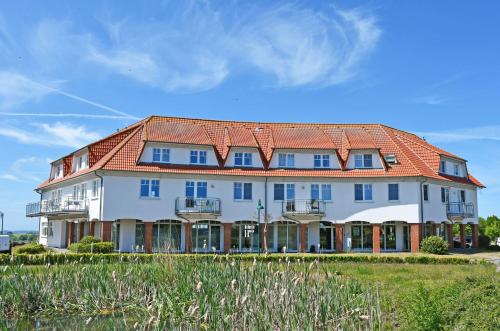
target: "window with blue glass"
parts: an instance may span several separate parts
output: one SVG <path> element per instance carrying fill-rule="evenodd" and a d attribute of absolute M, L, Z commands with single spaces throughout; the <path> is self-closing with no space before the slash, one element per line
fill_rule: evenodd
<path fill-rule="evenodd" d="M 154 180 L 142 179 L 140 183 L 140 197 L 145 197 L 158 198 L 160 195 L 160 180 Z"/>
<path fill-rule="evenodd" d="M 282 153 L 284 154 L 279 154 L 279 167 L 286 168 L 290 168 L 295 167 L 295 155 L 293 154 L 286 154 Z"/>
<path fill-rule="evenodd" d="M 284 184 L 274 184 L 274 200 L 284 200 Z"/>
<path fill-rule="evenodd" d="M 235 182 L 234 185 L 234 200 L 252 200 L 252 183 L 247 183 Z"/>
<path fill-rule="evenodd" d="M 373 163 L 372 154 L 357 154 L 353 157 L 355 157 L 355 168 L 371 168 L 373 167 Z"/>
<path fill-rule="evenodd" d="M 186 184 L 185 189 L 185 193 L 186 197 L 191 197 L 191 198 L 195 197 L 195 183 L 192 181 L 187 181 Z"/>
<path fill-rule="evenodd" d="M 311 199 L 319 200 L 320 198 L 320 193 L 319 184 L 311 184 Z"/>
<path fill-rule="evenodd" d="M 397 184 L 388 184 L 388 199 L 391 201 L 398 201 L 399 199 L 399 185 Z"/>
<path fill-rule="evenodd" d="M 247 166 L 251 166 L 252 164 L 252 153 L 244 153 L 243 157 L 244 165 Z"/>
<path fill-rule="evenodd" d="M 197 182 L 197 197 L 200 198 L 206 198 L 207 196 L 207 182 Z"/>
<path fill-rule="evenodd" d="M 314 167 L 317 168 L 330 168 L 330 155 L 326 154 L 322 155 L 314 155 Z"/>
<path fill-rule="evenodd" d="M 153 162 L 160 162 L 161 160 L 161 149 L 159 148 L 153 148 Z"/>
<path fill-rule="evenodd" d="M 207 151 L 191 151 L 190 154 L 190 163 L 193 164 L 206 164 L 207 162 Z"/>
<path fill-rule="evenodd" d="M 142 197 L 149 197 L 149 189 L 150 181 L 145 179 L 143 179 L 141 180 L 140 195 Z"/>
<path fill-rule="evenodd" d="M 205 151 L 199 151 L 199 164 L 206 164 L 207 162 L 207 152 Z"/>
<path fill-rule="evenodd" d="M 199 163 L 198 162 L 198 151 L 191 151 L 190 154 L 190 163 L 195 164 Z"/>
<path fill-rule="evenodd" d="M 248 153 L 238 152 L 236 154 L 235 152 L 235 157 L 234 162 L 235 166 L 251 166 L 252 164 L 252 153 Z"/>
<path fill-rule="evenodd" d="M 161 160 L 166 163 L 170 162 L 170 150 L 165 148 L 163 150 L 162 148 Z"/>
<path fill-rule="evenodd" d="M 372 192 L 372 184 L 355 184 L 355 201 L 370 201 L 373 199 Z"/>
<path fill-rule="evenodd" d="M 291 200 L 295 199 L 295 184 L 286 184 L 286 198 L 287 200 Z"/>
<path fill-rule="evenodd" d="M 322 200 L 328 200 L 326 201 L 332 200 L 331 184 L 322 184 L 321 187 L 322 196 Z"/>

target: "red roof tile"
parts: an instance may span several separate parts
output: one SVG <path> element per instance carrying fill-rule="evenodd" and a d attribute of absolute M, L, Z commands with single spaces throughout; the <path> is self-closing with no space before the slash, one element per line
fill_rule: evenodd
<path fill-rule="evenodd" d="M 100 169 L 123 171 L 176 173 L 216 175 L 300 177 L 341 177 L 345 178 L 368 177 L 427 177 L 484 187 L 481 183 L 471 175 L 467 179 L 439 174 L 439 160 L 442 155 L 462 160 L 454 155 L 429 144 L 422 139 L 412 134 L 385 126 L 376 124 L 317 124 L 236 122 L 153 116 L 145 119 L 102 140 L 88 146 L 90 167 L 77 173 L 67 173 L 66 169 L 70 166 L 71 155 L 64 158 L 65 169 L 64 177 L 46 181 L 38 187 L 41 188 Z M 148 163 L 139 163 L 140 156 L 147 141 L 208 145 L 213 147 L 219 162 L 219 166 L 205 167 L 186 165 L 163 165 Z M 337 170 L 299 169 L 268 169 L 274 150 L 279 148 L 288 149 L 332 149 L 337 151 L 342 168 Z M 382 158 L 387 154 L 395 154 L 399 163 L 390 166 L 385 164 L 385 169 L 343 169 L 351 149 L 378 149 Z M 258 148 L 264 164 L 264 169 L 245 169 L 225 168 L 223 164 L 232 146 Z"/>

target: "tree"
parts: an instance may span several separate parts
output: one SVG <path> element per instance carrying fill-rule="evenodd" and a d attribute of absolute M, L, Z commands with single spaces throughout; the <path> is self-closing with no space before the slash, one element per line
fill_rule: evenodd
<path fill-rule="evenodd" d="M 500 237 L 500 218 L 494 215 L 493 215 L 491 216 L 490 216 L 485 219 L 481 217 L 479 219 L 479 230 L 480 234 L 485 235 L 492 239 L 494 239 Z"/>

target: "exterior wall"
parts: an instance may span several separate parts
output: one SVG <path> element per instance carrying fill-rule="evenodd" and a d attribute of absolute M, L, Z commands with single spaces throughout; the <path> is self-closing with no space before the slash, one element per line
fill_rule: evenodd
<path fill-rule="evenodd" d="M 295 154 L 295 168 L 301 169 L 314 168 L 314 155 L 317 154 L 323 155 L 326 154 L 330 155 L 330 169 L 340 169 L 339 161 L 335 151 L 329 150 L 304 150 L 282 149 L 276 149 L 273 154 L 270 164 L 270 168 L 279 168 L 279 154 Z"/>
<path fill-rule="evenodd" d="M 210 165 L 214 166 L 218 165 L 218 163 L 213 147 L 209 146 L 201 145 L 173 144 L 169 143 L 156 143 L 148 142 L 145 147 L 143 152 L 140 158 L 140 162 L 151 163 L 153 162 L 153 148 L 168 148 L 170 151 L 170 164 L 190 164 L 190 151 L 195 150 L 207 151 L 207 161 L 206 165 Z"/>
<path fill-rule="evenodd" d="M 442 157 L 441 160 L 445 162 L 446 166 L 445 172 L 441 172 L 449 175 L 462 177 L 466 177 L 467 173 L 466 169 L 465 162 L 450 158 L 446 157 Z M 458 165 L 458 175 L 454 173 L 454 165 Z"/>
<path fill-rule="evenodd" d="M 355 167 L 355 155 L 370 154 L 372 155 L 372 160 L 373 166 L 372 168 L 378 169 L 382 169 L 383 167 L 382 161 L 380 157 L 380 155 L 377 150 L 369 149 L 365 150 L 352 150 L 350 151 L 348 159 L 346 163 L 346 168 L 349 169 L 354 169 Z"/>

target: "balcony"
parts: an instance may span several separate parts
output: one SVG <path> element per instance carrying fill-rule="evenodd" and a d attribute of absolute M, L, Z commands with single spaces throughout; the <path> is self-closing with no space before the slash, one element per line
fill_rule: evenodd
<path fill-rule="evenodd" d="M 26 217 L 36 217 L 45 216 L 54 218 L 61 217 L 86 217 L 88 214 L 88 199 L 76 199 L 71 196 L 69 196 L 62 199 L 50 200 L 44 200 L 36 202 L 28 203 L 26 206 Z"/>
<path fill-rule="evenodd" d="M 201 198 L 181 197 L 177 197 L 175 205 L 176 214 L 186 219 L 194 220 L 199 219 L 216 219 L 221 213 L 221 200 L 216 198 Z"/>
<path fill-rule="evenodd" d="M 320 220 L 325 214 L 326 204 L 324 200 L 314 199 L 294 199 L 292 200 L 286 200 L 282 201 L 282 215 L 287 218 L 295 220 Z"/>
<path fill-rule="evenodd" d="M 465 218 L 469 218 L 474 217 L 474 206 L 472 203 L 456 202 L 448 202 L 446 205 L 446 211 L 448 219 L 452 221 L 460 221 L 464 219 Z"/>

